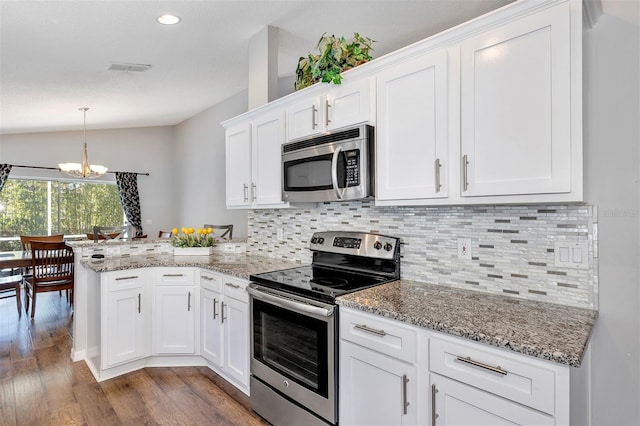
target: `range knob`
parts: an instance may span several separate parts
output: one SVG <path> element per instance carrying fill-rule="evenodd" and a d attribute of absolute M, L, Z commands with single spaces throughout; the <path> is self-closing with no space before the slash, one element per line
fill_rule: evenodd
<path fill-rule="evenodd" d="M 311 242 L 312 244 L 316 244 L 318 242 L 318 238 L 314 236 L 313 238 L 312 236 Z"/>
<path fill-rule="evenodd" d="M 324 239 L 323 237 L 318 237 L 317 242 L 319 244 L 323 244 L 325 240 Z"/>
<path fill-rule="evenodd" d="M 392 244 L 387 242 L 384 246 L 384 249 L 387 251 L 391 251 L 393 247 L 393 245 Z"/>
<path fill-rule="evenodd" d="M 374 244 L 374 248 L 377 250 L 380 250 L 382 247 L 382 243 L 380 241 L 376 241 Z"/>

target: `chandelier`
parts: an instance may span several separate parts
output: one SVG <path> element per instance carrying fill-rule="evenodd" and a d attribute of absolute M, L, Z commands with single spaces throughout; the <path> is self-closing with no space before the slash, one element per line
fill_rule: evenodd
<path fill-rule="evenodd" d="M 108 168 L 100 165 L 89 164 L 87 151 L 86 132 L 86 112 L 90 108 L 84 107 L 78 110 L 83 111 L 84 119 L 84 130 L 83 137 L 84 143 L 83 148 L 82 163 L 63 163 L 57 164 L 60 170 L 75 178 L 96 178 L 106 173 Z"/>

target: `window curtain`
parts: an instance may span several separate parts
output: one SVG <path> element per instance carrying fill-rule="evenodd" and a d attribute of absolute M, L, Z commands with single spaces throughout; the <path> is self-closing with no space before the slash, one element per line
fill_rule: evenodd
<path fill-rule="evenodd" d="M 12 168 L 12 165 L 8 164 L 0 164 L 0 192 L 1 192 L 4 186 Z"/>
<path fill-rule="evenodd" d="M 123 172 L 115 172 L 118 189 L 120 198 L 126 217 L 130 224 L 134 227 L 136 236 L 140 236 L 143 235 L 140 204 L 137 180 L 137 173 Z"/>

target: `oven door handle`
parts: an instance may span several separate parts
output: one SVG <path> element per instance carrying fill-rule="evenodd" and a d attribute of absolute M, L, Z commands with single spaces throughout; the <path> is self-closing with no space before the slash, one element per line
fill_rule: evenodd
<path fill-rule="evenodd" d="M 341 152 L 342 152 L 342 148 L 338 146 L 333 153 L 332 160 L 332 168 L 331 173 L 332 183 L 338 199 L 339 200 L 343 199 L 344 194 L 346 190 L 346 187 L 341 191 L 338 184 L 338 169 L 337 171 L 338 163 L 338 158 Z"/>
<path fill-rule="evenodd" d="M 312 314 L 320 316 L 329 317 L 334 314 L 334 306 L 329 306 L 326 308 L 318 306 L 314 306 L 303 302 L 298 302 L 262 291 L 251 287 L 246 287 L 247 292 L 257 299 L 267 302 L 271 304 L 285 309 L 289 309 L 302 314 Z"/>

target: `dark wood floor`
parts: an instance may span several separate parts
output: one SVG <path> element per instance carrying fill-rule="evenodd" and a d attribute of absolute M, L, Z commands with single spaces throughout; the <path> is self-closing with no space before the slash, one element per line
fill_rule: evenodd
<path fill-rule="evenodd" d="M 84 361 L 73 363 L 70 359 L 72 312 L 64 296 L 60 297 L 57 293 L 39 294 L 35 320 L 30 322 L 28 315 L 18 316 L 14 298 L 0 300 L 0 425 L 156 425 L 265 425 L 263 421 L 248 409 L 248 398 L 206 367 L 148 368 L 97 384 Z"/>

